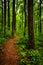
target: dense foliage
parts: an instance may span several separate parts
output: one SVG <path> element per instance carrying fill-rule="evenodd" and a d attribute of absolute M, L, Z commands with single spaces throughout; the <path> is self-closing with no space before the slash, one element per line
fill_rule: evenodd
<path fill-rule="evenodd" d="M 30 33 L 28 27 L 29 29 L 28 24 L 28 0 L 26 0 L 25 6 L 26 5 L 24 8 L 24 4 L 25 0 L 16 0 L 18 1 L 15 0 L 15 11 L 13 11 L 12 13 L 12 11 L 14 3 L 13 4 L 12 0 L 10 2 L 10 27 L 8 27 L 8 0 L 6 0 L 6 6 L 7 4 L 6 9 L 6 28 L 5 28 L 4 24 L 5 26 L 4 21 L 5 23 L 4 18 L 4 10 L 2 6 L 3 6 L 2 3 L 3 2 L 4 4 L 3 0 L 2 1 L 0 0 L 0 51 L 2 51 L 3 47 L 5 41 L 13 37 L 14 36 L 19 35 L 20 37 L 21 38 L 17 40 L 15 44 L 16 44 L 18 48 L 18 51 L 20 58 L 19 57 L 20 65 L 43 65 L 43 0 L 42 2 L 39 0 L 34 0 L 33 3 L 33 22 L 34 36 L 34 40 L 35 48 L 33 49 L 28 48 L 32 45 L 29 46 L 29 37 L 30 39 L 29 34 Z M 15 24 L 15 28 L 13 28 L 14 23 L 12 23 L 12 19 L 16 20 L 15 21 L 16 23 Z M 15 16 L 12 14 L 15 12 Z M 3 16 L 2 13 L 2 8 L 3 10 Z M 40 6 L 40 1 L 41 3 L 41 8 Z M 6 30 L 5 32 L 4 27 Z M 25 12 L 26 9 L 26 14 Z M 14 16 L 14 18 L 12 17 Z M 40 10 L 41 9 L 41 12 Z M 26 18 L 25 17 L 26 15 Z M 25 21 L 26 20 L 26 23 Z"/>

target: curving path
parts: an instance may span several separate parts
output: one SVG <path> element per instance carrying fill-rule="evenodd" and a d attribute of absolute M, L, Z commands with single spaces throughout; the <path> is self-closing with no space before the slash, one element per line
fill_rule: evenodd
<path fill-rule="evenodd" d="M 11 39 L 6 42 L 5 41 L 4 51 L 2 55 L 0 55 L 0 65 L 19 65 L 19 60 L 18 62 L 19 59 L 17 49 L 15 45 L 13 43 L 20 37 L 18 36 L 14 37 L 16 38 Z"/>

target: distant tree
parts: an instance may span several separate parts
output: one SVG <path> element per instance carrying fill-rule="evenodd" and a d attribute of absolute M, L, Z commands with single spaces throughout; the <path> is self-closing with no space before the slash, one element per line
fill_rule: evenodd
<path fill-rule="evenodd" d="M 22 33 L 23 31 L 23 13 L 24 13 L 22 8 Z"/>
<path fill-rule="evenodd" d="M 30 49 L 34 49 L 35 46 L 34 41 L 34 35 L 33 22 L 33 0 L 28 0 L 28 39 L 29 37 L 28 44 Z"/>
<path fill-rule="evenodd" d="M 18 0 L 16 0 L 16 13 L 18 9 Z"/>
<path fill-rule="evenodd" d="M 4 37 L 6 33 L 6 0 L 4 0 Z"/>
<path fill-rule="evenodd" d="M 8 0 L 8 29 L 10 29 L 10 0 Z"/>

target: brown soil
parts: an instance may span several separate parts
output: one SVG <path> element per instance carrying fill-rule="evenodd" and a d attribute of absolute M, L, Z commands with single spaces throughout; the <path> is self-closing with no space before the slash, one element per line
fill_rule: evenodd
<path fill-rule="evenodd" d="M 6 42 L 5 43 L 4 47 L 4 51 L 1 55 L 0 53 L 0 65 L 19 65 L 19 59 L 17 49 L 15 45 L 13 43 L 20 37 L 18 36 L 14 37 L 16 38 L 11 39 Z"/>

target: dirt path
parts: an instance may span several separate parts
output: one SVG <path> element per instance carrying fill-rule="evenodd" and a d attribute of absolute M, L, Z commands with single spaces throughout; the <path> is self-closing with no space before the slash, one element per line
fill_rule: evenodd
<path fill-rule="evenodd" d="M 11 39 L 6 42 L 4 47 L 4 51 L 2 55 L 4 56 L 1 57 L 0 64 L 1 65 L 19 65 L 18 56 L 17 49 L 15 45 L 13 43 L 20 37 L 18 36 L 14 37 L 16 38 Z"/>

